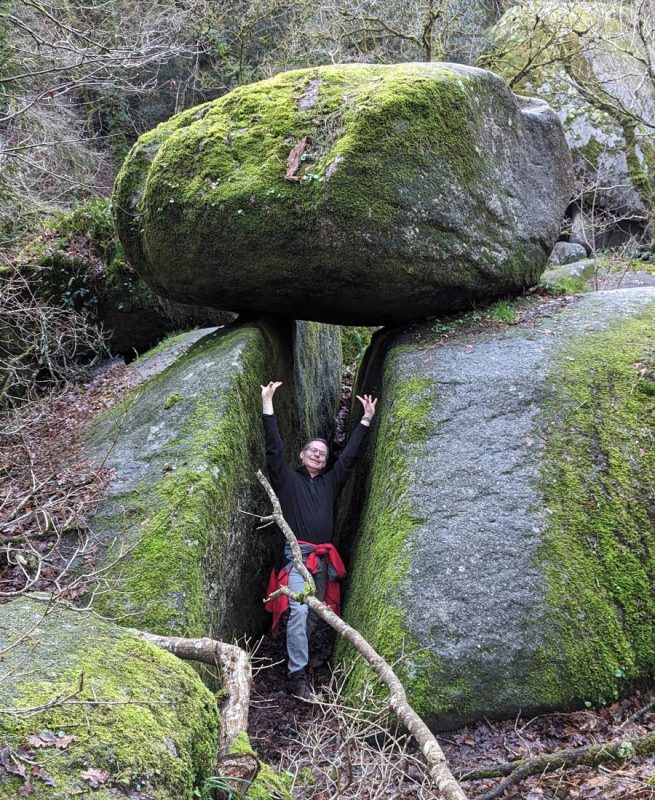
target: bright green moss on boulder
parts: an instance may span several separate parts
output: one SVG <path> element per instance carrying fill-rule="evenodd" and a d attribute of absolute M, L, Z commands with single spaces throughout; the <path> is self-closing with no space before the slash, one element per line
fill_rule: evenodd
<path fill-rule="evenodd" d="M 546 636 L 535 673 L 547 700 L 556 704 L 566 696 L 598 702 L 611 701 L 633 682 L 650 680 L 655 672 L 655 551 L 653 485 L 655 470 L 655 400 L 652 389 L 655 372 L 655 303 L 633 318 L 573 342 L 558 355 L 552 371 L 553 395 L 545 411 L 544 428 L 549 431 L 542 480 L 544 498 L 549 514 L 549 525 L 537 557 L 547 577 L 549 589 Z"/>
<path fill-rule="evenodd" d="M 315 434 L 314 422 L 333 413 L 339 387 L 340 347 L 339 331 L 313 322 L 310 334 L 305 323 L 281 320 L 225 329 L 202 337 L 119 406 L 92 423 L 86 435 L 90 456 L 115 471 L 106 495 L 91 524 L 100 541 L 99 565 L 107 571 L 111 591 L 98 594 L 95 607 L 107 615 L 156 633 L 219 638 L 260 634 L 269 620 L 263 609 L 266 573 L 275 561 L 274 549 L 281 545 L 281 533 L 255 531 L 256 521 L 246 513 L 269 513 L 269 505 L 254 473 L 265 466 L 260 385 L 276 377 L 285 384 L 276 397 L 276 410 L 291 461 L 303 441 Z M 150 363 L 166 358 L 165 350 L 140 359 L 133 368 L 148 371 Z M 312 371 L 306 368 L 310 343 L 321 343 L 321 358 L 314 357 Z M 335 374 L 331 391 L 325 390 L 325 376 Z M 179 348 L 180 342 L 171 339 L 169 349 Z"/>
<path fill-rule="evenodd" d="M 128 156 L 117 179 L 114 195 L 118 228 L 131 264 L 158 291 L 184 302 L 202 300 L 220 307 L 274 311 L 299 318 L 358 324 L 391 322 L 427 314 L 482 296 L 520 289 L 535 283 L 556 236 L 569 193 L 569 160 L 558 120 L 544 105 L 528 105 L 513 96 L 502 80 L 487 72 L 461 66 L 431 63 L 388 66 L 346 65 L 295 71 L 237 89 L 218 100 L 183 113 L 142 137 Z M 298 162 L 288 165 L 293 150 Z"/>
<path fill-rule="evenodd" d="M 398 673 L 407 685 L 411 685 L 410 702 L 419 713 L 430 712 L 430 700 L 420 697 L 413 684 L 418 663 L 422 672 L 435 670 L 433 654 L 415 655 L 417 643 L 407 629 L 398 594 L 398 588 L 407 576 L 409 554 L 406 545 L 411 533 L 421 521 L 416 515 L 409 491 L 409 476 L 412 462 L 421 455 L 429 424 L 431 381 L 415 377 L 404 380 L 398 373 L 397 359 L 402 350 L 395 350 L 387 357 L 380 391 L 381 403 L 374 440 L 370 445 L 374 453 L 372 467 L 367 483 L 366 505 L 352 559 L 354 565 L 343 618 L 370 641 L 381 655 L 394 664 L 402 651 L 408 654 L 397 666 Z M 362 691 L 367 682 L 374 682 L 374 676 L 363 660 L 359 659 L 354 663 L 349 681 L 349 691 L 355 694 Z M 337 658 L 350 662 L 355 654 L 344 639 L 337 643 Z"/>
<path fill-rule="evenodd" d="M 650 682 L 655 671 L 655 554 L 653 489 L 655 412 L 655 289 L 641 288 L 583 295 L 553 314 L 549 303 L 542 322 L 533 307 L 530 321 L 500 328 L 468 325 L 443 336 L 439 325 L 424 324 L 393 336 L 385 361 L 366 498 L 350 570 L 345 616 L 390 662 L 396 662 L 410 698 L 431 725 L 447 727 L 485 716 L 508 717 L 522 711 L 568 708 L 613 700 L 639 682 Z M 352 671 L 351 691 L 358 690 L 369 675 L 360 664 Z M 351 657 L 343 646 L 339 658 Z"/>
<path fill-rule="evenodd" d="M 259 766 L 259 771 L 255 779 L 250 785 L 244 795 L 249 800 L 292 800 L 291 785 L 293 776 L 286 772 L 277 772 L 267 764 L 258 760 Z M 257 753 L 253 749 L 247 734 L 243 731 L 231 743 L 228 750 L 228 754 L 248 754 L 257 757 Z"/>
<path fill-rule="evenodd" d="M 212 634 L 219 637 L 238 630 L 254 632 L 263 624 L 263 611 L 256 603 L 263 595 L 263 564 L 270 559 L 272 537 L 254 533 L 252 520 L 237 509 L 254 512 L 262 507 L 254 472 L 264 461 L 259 384 L 266 379 L 269 359 L 278 365 L 279 374 L 290 379 L 281 353 L 269 348 L 260 328 L 249 326 L 204 337 L 162 373 L 155 376 L 122 406 L 99 420 L 89 431 L 89 442 L 98 461 L 107 456 L 107 466 L 118 471 L 92 524 L 104 543 L 101 562 L 105 565 L 121 555 L 121 548 L 135 548 L 110 571 L 116 582 L 112 592 L 99 596 L 96 606 L 108 615 L 134 614 L 129 623 L 157 633 L 199 636 Z M 280 401 L 280 414 L 288 421 L 291 406 Z"/>
<path fill-rule="evenodd" d="M 128 796 L 153 800 L 191 800 L 195 790 L 215 768 L 219 726 L 214 698 L 187 664 L 116 626 L 83 613 L 20 598 L 4 606 L 0 626 L 0 648 L 3 652 L 3 679 L 0 685 L 0 705 L 5 709 L 27 709 L 47 704 L 58 698 L 69 697 L 69 702 L 55 703 L 51 709 L 31 715 L 4 713 L 0 716 L 0 739 L 15 754 L 22 745 L 30 751 L 24 762 L 26 777 L 0 775 L 0 799 L 15 800 L 29 779 L 32 789 L 25 795 L 36 800 L 63 800 L 89 793 L 100 800 L 115 800 Z M 52 744 L 40 748 L 29 742 L 31 735 L 45 738 L 75 737 L 62 749 Z M 90 790 L 90 782 L 82 777 L 88 770 L 101 776 L 97 788 Z M 12 649 L 7 649 L 25 634 L 25 638 Z"/>

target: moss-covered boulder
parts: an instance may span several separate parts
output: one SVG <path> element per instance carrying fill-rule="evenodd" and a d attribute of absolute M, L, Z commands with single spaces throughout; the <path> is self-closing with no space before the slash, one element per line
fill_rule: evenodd
<path fill-rule="evenodd" d="M 487 71 L 457 65 L 432 63 L 381 66 L 347 65 L 295 71 L 237 89 L 222 98 L 173 117 L 139 139 L 120 170 L 114 191 L 117 227 L 131 264 L 160 293 L 183 302 L 204 302 L 221 308 L 266 310 L 299 318 L 357 325 L 391 323 L 436 313 L 484 296 L 520 290 L 536 283 L 556 238 L 570 194 L 570 157 L 557 117 L 544 103 L 515 97 L 502 79 Z"/>
<path fill-rule="evenodd" d="M 571 238 L 591 250 L 619 244 L 631 235 L 639 239 L 647 226 L 648 212 L 655 200 L 655 142 L 652 131 L 655 120 L 655 84 L 648 70 L 649 57 L 645 48 L 652 47 L 653 12 L 643 3 L 638 10 L 629 3 L 584 2 L 572 3 L 561 0 L 525 0 L 512 5 L 490 33 L 490 46 L 480 61 L 505 77 L 516 92 L 544 99 L 556 110 L 562 122 L 572 154 L 577 181 L 577 206 L 572 215 Z"/>
<path fill-rule="evenodd" d="M 90 793 L 99 800 L 116 800 L 127 797 L 155 800 L 191 800 L 203 780 L 215 771 L 219 726 L 215 700 L 192 668 L 175 657 L 139 639 L 119 627 L 86 614 L 24 598 L 3 606 L 0 618 L 0 647 L 3 677 L 0 683 L 0 753 L 0 799 L 9 800 L 27 796 L 35 800 L 65 800 Z M 36 709 L 52 705 L 39 713 Z"/>
<path fill-rule="evenodd" d="M 276 396 L 276 408 L 291 460 L 305 439 L 331 431 L 315 427 L 319 418 L 334 419 L 339 395 L 340 338 L 336 326 L 279 321 L 222 329 L 201 338 L 168 366 L 162 350 L 138 362 L 134 368 L 148 370 L 149 380 L 120 406 L 97 420 L 86 432 L 90 456 L 115 471 L 106 495 L 91 524 L 100 543 L 99 562 L 111 590 L 98 595 L 95 606 L 107 614 L 155 633 L 185 635 L 211 635 L 221 639 L 244 634 L 259 634 L 270 619 L 263 611 L 266 571 L 274 562 L 274 549 L 282 542 L 270 529 L 256 530 L 257 521 L 246 513 L 270 513 L 270 505 L 254 474 L 265 465 L 261 412 L 261 384 L 275 378 L 285 383 Z M 322 376 L 334 373 L 336 380 L 329 391 Z M 299 367 L 308 361 L 318 365 L 311 374 Z M 166 349 L 176 348 L 188 334 L 166 344 Z M 314 348 L 311 360 L 304 350 Z"/>
<path fill-rule="evenodd" d="M 650 680 L 655 669 L 655 555 L 653 479 L 655 460 L 655 288 L 638 288 L 583 295 L 554 313 L 547 302 L 543 318 L 493 330 L 463 326 L 420 326 L 390 341 L 383 372 L 366 501 L 351 566 L 345 618 L 394 663 L 404 653 L 399 668 L 414 706 L 434 725 L 444 726 L 475 718 L 609 702 L 639 680 Z M 360 685 L 365 669 L 357 667 L 352 686 Z"/>

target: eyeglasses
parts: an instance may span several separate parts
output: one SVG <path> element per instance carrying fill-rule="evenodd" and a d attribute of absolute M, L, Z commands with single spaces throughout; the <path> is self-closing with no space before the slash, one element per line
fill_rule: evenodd
<path fill-rule="evenodd" d="M 319 456 L 323 458 L 327 458 L 327 452 L 315 447 L 308 446 L 303 449 L 308 452 L 314 455 Z"/>

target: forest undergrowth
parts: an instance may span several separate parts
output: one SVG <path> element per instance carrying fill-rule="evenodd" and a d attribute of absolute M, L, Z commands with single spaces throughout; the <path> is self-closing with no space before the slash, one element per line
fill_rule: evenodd
<path fill-rule="evenodd" d="M 324 665 L 311 671 L 316 698 L 307 702 L 287 695 L 284 641 L 264 637 L 256 649 L 254 660 L 256 669 L 250 711 L 250 738 L 261 759 L 292 774 L 297 800 L 436 800 L 439 796 L 425 783 L 422 758 L 410 737 L 395 729 L 384 703 L 367 694 L 359 703 L 346 703 L 341 690 L 345 675 Z M 503 781 L 500 777 L 464 782 L 463 776 L 468 772 L 564 750 L 570 751 L 606 742 L 644 736 L 655 731 L 654 692 L 636 691 L 631 696 L 606 707 L 496 721 L 486 720 L 438 735 L 438 740 L 455 775 L 470 798 L 490 797 Z M 578 800 L 583 798 L 648 800 L 655 797 L 655 755 L 644 755 L 623 763 L 558 769 L 533 775 L 497 794 L 497 798 L 529 800 Z M 325 653 L 329 649 L 333 634 L 324 628 L 319 630 L 319 651 Z"/>

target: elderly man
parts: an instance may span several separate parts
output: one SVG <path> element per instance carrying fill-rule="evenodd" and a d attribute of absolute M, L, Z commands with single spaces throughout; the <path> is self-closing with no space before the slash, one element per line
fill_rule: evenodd
<path fill-rule="evenodd" d="M 299 541 L 305 564 L 314 574 L 318 598 L 327 602 L 326 592 L 330 592 L 331 582 L 344 575 L 343 564 L 332 544 L 334 524 L 334 505 L 337 494 L 344 484 L 355 462 L 360 445 L 367 433 L 376 409 L 377 400 L 368 395 L 356 396 L 363 406 L 364 414 L 340 456 L 331 468 L 326 469 L 330 449 L 324 439 L 316 438 L 306 443 L 298 455 L 302 466 L 295 470 L 288 467 L 273 408 L 273 396 L 282 383 L 272 381 L 262 387 L 263 419 L 266 442 L 267 466 L 271 483 L 280 501 L 284 517 Z M 304 604 L 291 599 L 287 633 L 288 672 L 290 692 L 305 699 L 311 695 L 306 672 L 309 656 L 309 638 L 317 618 Z M 285 548 L 285 567 L 277 576 L 278 582 L 286 583 L 294 593 L 302 593 L 305 581 L 293 566 L 290 547 Z M 277 620 L 274 615 L 274 633 Z"/>

